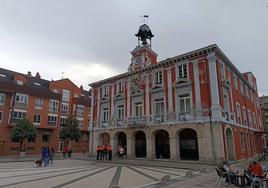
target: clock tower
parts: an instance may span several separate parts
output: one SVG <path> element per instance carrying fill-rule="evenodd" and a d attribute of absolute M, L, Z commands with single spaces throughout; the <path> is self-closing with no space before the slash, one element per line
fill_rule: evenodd
<path fill-rule="evenodd" d="M 137 34 L 135 35 L 138 39 L 138 46 L 131 52 L 132 56 L 131 63 L 129 66 L 128 70 L 131 71 L 137 70 L 138 69 L 143 68 L 149 65 L 156 64 L 157 62 L 157 54 L 151 49 L 152 45 L 152 44 L 151 40 L 154 36 L 151 31 L 148 25 L 144 24 L 140 26 Z"/>

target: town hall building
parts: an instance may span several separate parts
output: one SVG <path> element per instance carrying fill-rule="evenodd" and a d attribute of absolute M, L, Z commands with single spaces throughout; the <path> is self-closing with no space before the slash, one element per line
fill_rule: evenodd
<path fill-rule="evenodd" d="M 157 55 L 152 48 L 151 41 L 154 36 L 148 26 L 145 24 L 140 26 L 137 34 L 135 35 L 138 39 L 138 45 L 132 52 L 131 62 L 126 73 L 89 84 L 92 89 L 90 132 L 90 151 L 96 155 L 95 149 L 98 145 L 111 144 L 115 154 L 118 146 L 123 146 L 126 150 L 128 158 L 149 158 L 178 160 L 218 161 L 223 157 L 233 160 L 239 160 L 251 158 L 258 155 L 263 150 L 263 132 L 256 80 L 255 76 L 251 72 L 241 73 L 216 44 L 212 45 L 160 61 L 157 60 Z"/>

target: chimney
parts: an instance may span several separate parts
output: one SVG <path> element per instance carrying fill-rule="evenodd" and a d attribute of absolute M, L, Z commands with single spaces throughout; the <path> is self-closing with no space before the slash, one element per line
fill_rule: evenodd
<path fill-rule="evenodd" d="M 41 79 L 41 77 L 38 71 L 35 76 L 36 78 Z"/>
<path fill-rule="evenodd" d="M 28 71 L 27 76 L 28 77 L 32 77 L 31 71 Z"/>
<path fill-rule="evenodd" d="M 83 86 L 81 84 L 80 89 L 82 92 L 83 90 Z"/>

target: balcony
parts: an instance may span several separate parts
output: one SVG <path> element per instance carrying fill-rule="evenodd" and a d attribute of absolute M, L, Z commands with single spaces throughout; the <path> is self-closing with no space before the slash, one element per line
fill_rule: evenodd
<path fill-rule="evenodd" d="M 60 110 L 56 107 L 49 107 L 49 112 L 52 112 L 56 113 Z"/>
<path fill-rule="evenodd" d="M 48 125 L 51 126 L 56 126 L 57 124 L 57 122 L 48 122 Z"/>
<path fill-rule="evenodd" d="M 147 124 L 145 116 L 138 116 L 136 117 L 129 117 L 127 120 L 128 127 L 142 127 L 146 126 L 146 122 Z"/>
<path fill-rule="evenodd" d="M 178 112 L 178 120 L 179 122 L 186 121 L 194 119 L 193 118 L 192 114 L 190 112 L 184 113 L 186 112 Z"/>
<path fill-rule="evenodd" d="M 155 123 L 161 123 L 165 121 L 165 115 L 155 115 L 153 119 Z"/>
<path fill-rule="evenodd" d="M 28 104 L 29 103 L 18 102 L 16 101 L 14 106 L 18 108 L 27 108 Z"/>

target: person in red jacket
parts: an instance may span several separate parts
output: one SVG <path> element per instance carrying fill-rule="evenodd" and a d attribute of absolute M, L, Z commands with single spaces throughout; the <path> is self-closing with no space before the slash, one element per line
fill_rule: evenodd
<path fill-rule="evenodd" d="M 261 165 L 255 161 L 253 161 L 252 174 L 252 175 L 262 178 L 264 178 L 264 175 Z"/>

